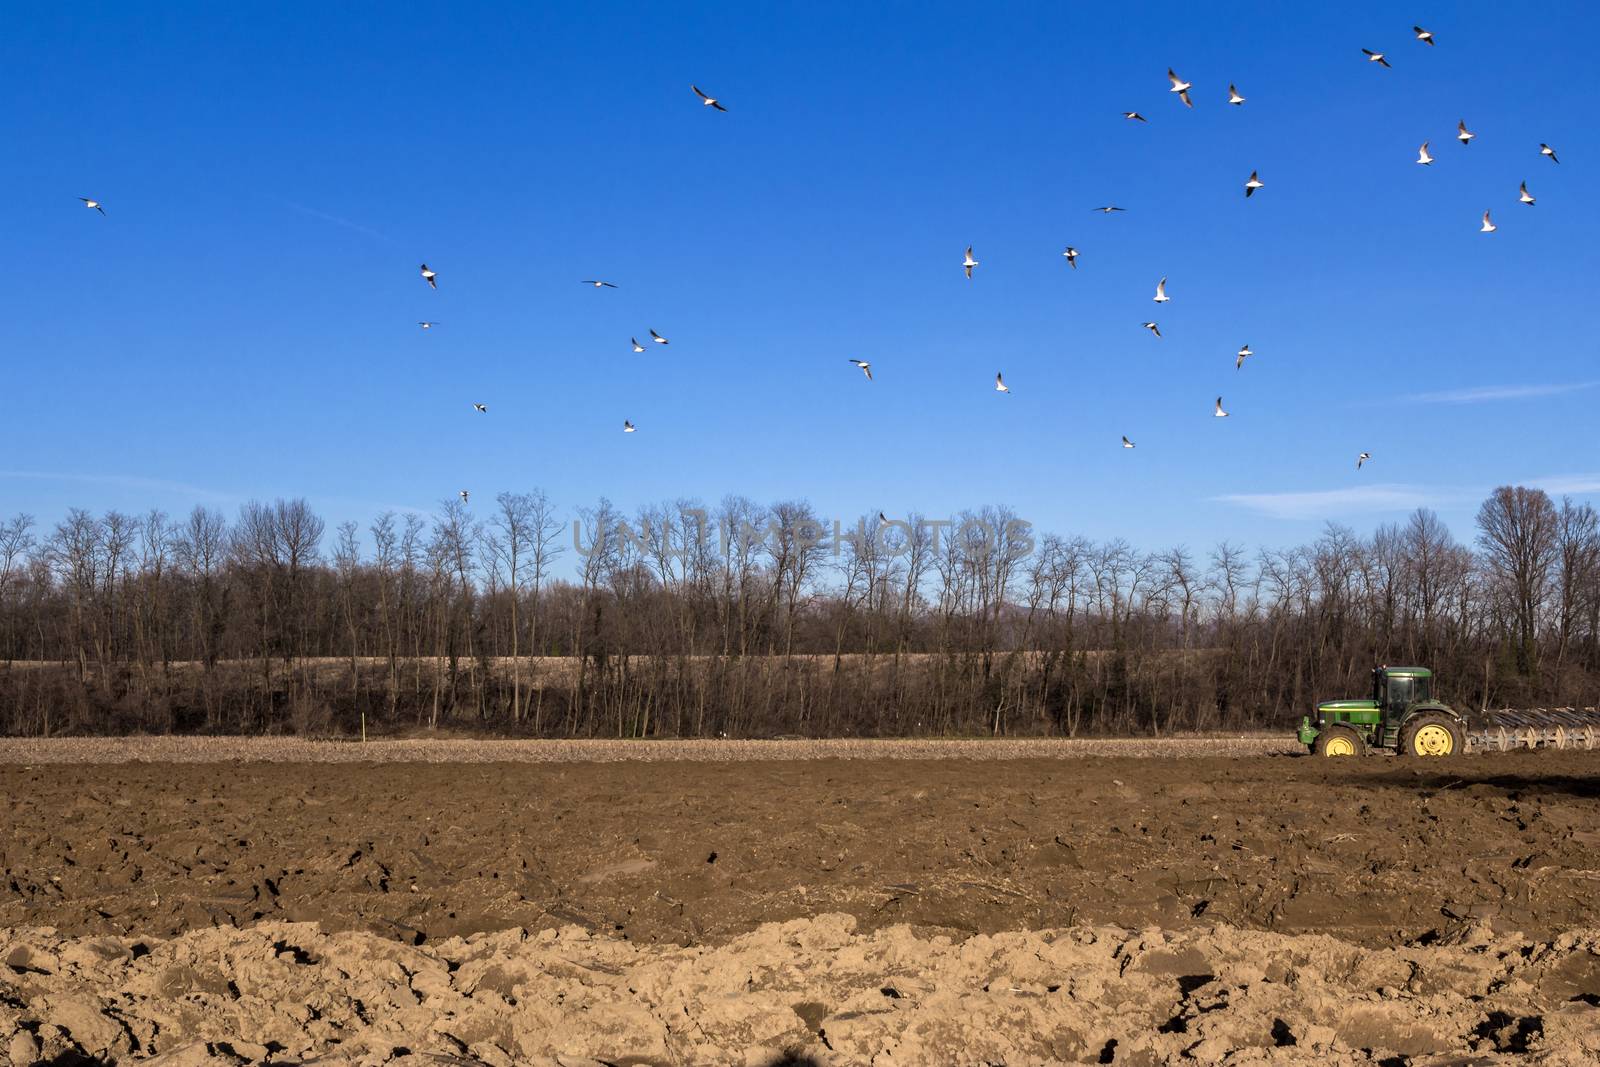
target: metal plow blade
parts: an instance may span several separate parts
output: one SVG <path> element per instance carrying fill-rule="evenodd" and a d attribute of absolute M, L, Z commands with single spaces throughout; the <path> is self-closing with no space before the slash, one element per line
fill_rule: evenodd
<path fill-rule="evenodd" d="M 1600 749 L 1600 710 L 1588 708 L 1525 709 L 1502 709 L 1471 716 L 1467 733 L 1468 749 L 1478 751 L 1508 751 L 1514 749 L 1555 748 Z"/>

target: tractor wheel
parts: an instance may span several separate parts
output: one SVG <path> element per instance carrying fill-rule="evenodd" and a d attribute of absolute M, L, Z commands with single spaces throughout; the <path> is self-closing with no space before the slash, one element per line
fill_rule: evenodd
<path fill-rule="evenodd" d="M 1361 734 L 1349 726 L 1336 724 L 1327 727 L 1319 733 L 1311 748 L 1312 755 L 1328 757 L 1365 755 L 1366 744 Z"/>
<path fill-rule="evenodd" d="M 1399 753 L 1406 756 L 1433 757 L 1463 755 L 1466 747 L 1464 734 L 1460 726 L 1453 718 L 1437 713 L 1425 712 L 1409 720 L 1401 730 Z"/>

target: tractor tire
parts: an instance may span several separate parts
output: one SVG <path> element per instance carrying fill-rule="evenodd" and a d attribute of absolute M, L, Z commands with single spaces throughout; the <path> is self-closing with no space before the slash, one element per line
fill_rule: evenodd
<path fill-rule="evenodd" d="M 1407 721 L 1400 732 L 1399 755 L 1410 757 L 1441 757 L 1465 755 L 1466 743 L 1464 733 L 1459 723 L 1451 717 L 1434 712 L 1424 712 Z"/>
<path fill-rule="evenodd" d="M 1335 724 L 1327 727 L 1320 732 L 1311 747 L 1311 755 L 1325 757 L 1350 756 L 1360 756 L 1365 754 L 1367 746 L 1361 734 L 1351 727 L 1339 724 Z"/>

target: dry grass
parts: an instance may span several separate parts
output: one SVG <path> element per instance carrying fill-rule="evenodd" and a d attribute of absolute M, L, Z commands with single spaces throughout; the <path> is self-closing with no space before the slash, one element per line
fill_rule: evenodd
<path fill-rule="evenodd" d="M 963 759 L 967 760 L 1056 759 L 1110 756 L 1168 758 L 1208 756 L 1249 757 L 1302 751 L 1290 736 L 1285 735 L 1140 739 L 1015 739 L 640 740 L 537 740 L 415 739 L 361 742 L 247 737 L 167 737 L 0 739 L 0 764 L 115 763 L 137 762 L 210 763 L 233 761 L 289 763 L 411 762 L 427 763 L 676 761 L 713 762 L 838 759 Z"/>

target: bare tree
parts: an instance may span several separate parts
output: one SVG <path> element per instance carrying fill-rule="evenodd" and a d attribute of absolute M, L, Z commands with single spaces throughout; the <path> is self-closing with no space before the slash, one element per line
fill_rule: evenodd
<path fill-rule="evenodd" d="M 11 632 L 7 598 L 9 590 L 18 579 L 28 557 L 35 547 L 35 540 L 32 534 L 33 518 L 26 514 L 17 514 L 0 527 L 0 625 L 6 626 L 7 630 L 0 630 L 0 644 L 4 644 L 6 660 L 9 667 L 14 657 L 14 636 Z"/>
<path fill-rule="evenodd" d="M 1537 667 L 1537 631 L 1541 614 L 1551 589 L 1552 568 L 1558 553 L 1558 514 L 1544 490 L 1505 486 L 1497 488 L 1480 508 L 1477 516 L 1478 538 L 1497 595 L 1507 607 L 1514 643 L 1518 674 L 1531 675 Z"/>

